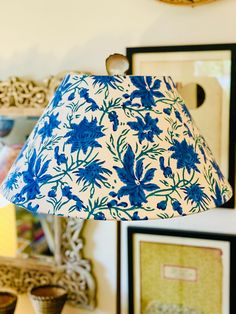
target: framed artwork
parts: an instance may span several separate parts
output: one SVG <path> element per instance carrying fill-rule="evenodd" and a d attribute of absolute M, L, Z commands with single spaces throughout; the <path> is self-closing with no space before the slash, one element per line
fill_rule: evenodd
<path fill-rule="evenodd" d="M 236 276 L 235 268 L 236 254 L 236 236 L 230 235 L 157 229 L 152 228 L 132 227 L 128 227 L 129 303 L 129 314 L 213 314 L 232 314 L 236 312 L 236 304 L 234 299 Z"/>
<path fill-rule="evenodd" d="M 175 46 L 159 47 L 149 47 L 127 48 L 127 55 L 130 65 L 129 74 L 140 75 L 144 75 L 171 76 L 175 82 L 180 93 L 184 99 L 195 121 L 208 143 L 223 173 L 228 179 L 234 191 L 235 189 L 235 147 L 236 129 L 235 125 L 236 111 L 236 90 L 234 87 L 236 83 L 236 44 L 220 44 L 216 45 Z M 230 198 L 232 199 L 223 206 L 227 208 L 235 208 L 235 198 Z"/>

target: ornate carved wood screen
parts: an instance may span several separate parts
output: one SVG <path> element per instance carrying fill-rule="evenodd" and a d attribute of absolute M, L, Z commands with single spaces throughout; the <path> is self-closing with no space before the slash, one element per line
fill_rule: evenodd
<path fill-rule="evenodd" d="M 42 81 L 38 81 L 31 79 L 20 77 L 14 76 L 9 78 L 8 80 L 0 81 L 0 114 L 3 115 L 36 116 L 40 116 L 43 110 L 46 106 L 53 95 L 56 89 L 67 72 L 62 72 L 57 75 L 48 77 Z"/>

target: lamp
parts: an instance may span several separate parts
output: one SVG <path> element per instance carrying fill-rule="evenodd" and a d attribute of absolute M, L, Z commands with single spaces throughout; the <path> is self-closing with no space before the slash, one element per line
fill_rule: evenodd
<path fill-rule="evenodd" d="M 232 194 L 231 188 L 221 172 L 207 144 L 195 124 L 171 77 L 141 76 L 104 76 L 68 74 L 64 79 L 29 137 L 1 187 L 1 193 L 11 202 L 32 212 L 87 219 L 110 220 L 142 220 L 183 216 L 219 206 L 231 198 Z"/>

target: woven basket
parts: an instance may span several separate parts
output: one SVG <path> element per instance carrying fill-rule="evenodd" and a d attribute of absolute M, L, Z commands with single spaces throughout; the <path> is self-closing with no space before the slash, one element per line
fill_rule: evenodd
<path fill-rule="evenodd" d="M 67 297 L 67 292 L 63 287 L 56 285 L 45 285 L 41 286 L 35 287 L 30 291 L 30 298 L 31 300 L 36 314 L 60 314 L 66 301 Z"/>
<path fill-rule="evenodd" d="M 12 314 L 14 313 L 17 301 L 17 296 L 14 294 L 13 293 L 0 291 L 0 314 Z"/>

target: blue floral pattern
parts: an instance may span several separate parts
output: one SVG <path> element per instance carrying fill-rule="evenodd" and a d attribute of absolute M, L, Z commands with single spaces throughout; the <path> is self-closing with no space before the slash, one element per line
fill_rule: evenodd
<path fill-rule="evenodd" d="M 193 145 L 188 145 L 185 139 L 181 142 L 177 141 L 179 140 L 174 140 L 173 144 L 174 145 L 169 148 L 170 151 L 174 151 L 174 153 L 170 157 L 177 160 L 177 167 L 178 169 L 183 168 L 187 170 L 189 174 L 192 168 L 195 171 L 199 172 L 199 170 L 196 165 L 200 163 L 198 156 L 198 155 L 194 150 L 194 149 Z"/>
<path fill-rule="evenodd" d="M 213 157 L 204 139 L 199 133 L 183 100 L 178 93 L 174 84 L 170 77 L 132 76 L 95 76 L 73 74 L 65 77 L 32 133 L 1 187 L 1 193 L 10 201 L 33 212 L 100 220 L 142 220 L 182 216 L 220 206 L 232 196 L 231 188 Z"/>
<path fill-rule="evenodd" d="M 130 122 L 126 123 L 130 126 L 131 129 L 136 131 L 139 133 L 135 134 L 138 136 L 139 142 L 141 145 L 144 139 L 148 140 L 146 141 L 154 142 L 154 135 L 159 136 L 162 132 L 157 125 L 158 119 L 159 118 L 152 119 L 150 115 L 150 113 L 147 113 L 144 118 L 144 120 L 139 117 L 137 117 L 137 122 Z"/>
<path fill-rule="evenodd" d="M 92 119 L 93 120 L 89 122 L 85 116 L 84 119 L 78 124 L 72 123 L 69 128 L 69 132 L 65 133 L 65 137 L 69 137 L 68 138 L 65 144 L 71 144 L 71 153 L 72 153 L 81 149 L 82 149 L 83 153 L 86 154 L 89 147 L 101 147 L 101 143 L 100 145 L 97 141 L 97 139 L 105 135 L 102 131 L 103 126 L 101 126 L 97 125 L 97 120 L 96 118 Z"/>
<path fill-rule="evenodd" d="M 158 79 L 154 79 L 150 76 L 145 77 L 139 76 L 132 76 L 134 77 L 130 77 L 130 79 L 134 87 L 138 88 L 132 92 L 130 97 L 131 99 L 132 100 L 136 98 L 140 98 L 142 106 L 146 108 L 146 109 L 150 109 L 154 106 L 155 108 L 156 103 L 155 98 L 164 98 L 163 94 L 160 90 L 161 83 L 162 81 Z"/>
<path fill-rule="evenodd" d="M 114 168 L 117 172 L 119 178 L 125 185 L 120 188 L 117 194 L 119 198 L 123 197 L 124 195 L 128 195 L 129 199 L 131 205 L 137 206 L 141 206 L 143 203 L 147 203 L 146 194 L 145 196 L 145 191 L 153 191 L 159 188 L 156 184 L 149 182 L 153 180 L 156 168 L 152 168 L 148 169 L 144 175 L 143 163 L 143 159 L 140 159 L 137 161 L 135 169 L 134 168 L 135 156 L 130 145 L 129 144 L 123 160 L 123 168 L 118 167 L 114 165 Z"/>

